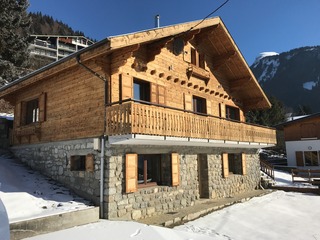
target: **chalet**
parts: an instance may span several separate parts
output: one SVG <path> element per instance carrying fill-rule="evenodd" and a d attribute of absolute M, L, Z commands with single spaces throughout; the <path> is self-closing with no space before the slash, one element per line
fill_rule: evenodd
<path fill-rule="evenodd" d="M 288 166 L 309 167 L 319 167 L 320 159 L 320 113 L 310 115 L 300 118 L 278 125 L 277 128 L 283 129 L 287 156 Z"/>
<path fill-rule="evenodd" d="M 217 17 L 202 21 L 196 21 L 107 38 L 32 73 L 0 89 L 0 96 L 15 106 L 12 150 L 16 156 L 34 168 L 59 181 L 100 206 L 101 217 L 112 219 L 138 219 L 166 212 L 172 212 L 194 204 L 200 198 L 214 199 L 228 197 L 256 189 L 259 185 L 260 178 L 258 148 L 276 145 L 276 134 L 274 129 L 246 123 L 244 112 L 254 109 L 269 108 L 270 104 L 221 19 Z"/>

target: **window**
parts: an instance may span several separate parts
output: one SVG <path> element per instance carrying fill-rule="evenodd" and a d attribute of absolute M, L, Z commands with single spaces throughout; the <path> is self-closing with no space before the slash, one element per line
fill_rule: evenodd
<path fill-rule="evenodd" d="M 223 173 L 223 177 L 226 178 L 231 174 L 247 175 L 246 174 L 246 160 L 245 155 L 244 153 L 240 154 L 229 153 L 223 153 L 222 156 Z"/>
<path fill-rule="evenodd" d="M 198 67 L 205 69 L 205 55 L 198 52 L 197 51 L 195 48 L 191 48 L 191 64 L 192 64 Z"/>
<path fill-rule="evenodd" d="M 137 100 L 141 100 L 150 102 L 150 83 L 148 82 L 136 79 L 134 79 L 134 99 Z"/>
<path fill-rule="evenodd" d="M 242 174 L 242 170 L 241 155 L 239 154 L 228 154 L 228 161 L 229 173 L 234 174 Z"/>
<path fill-rule="evenodd" d="M 160 185 L 161 183 L 161 155 L 138 155 L 138 184 L 141 184 L 146 185 L 150 183 L 155 183 Z"/>
<path fill-rule="evenodd" d="M 318 152 L 316 151 L 305 151 L 304 154 L 305 162 L 305 166 L 319 166 L 318 159 Z"/>
<path fill-rule="evenodd" d="M 226 106 L 226 118 L 229 119 L 240 121 L 240 114 L 239 109 L 234 107 L 228 106 Z"/>
<path fill-rule="evenodd" d="M 25 124 L 29 124 L 39 122 L 39 103 L 38 99 L 36 99 L 26 102 L 26 117 Z"/>
<path fill-rule="evenodd" d="M 15 107 L 15 120 L 14 120 L 17 127 L 45 121 L 46 119 L 46 93 L 41 93 L 38 97 L 31 100 L 23 101 L 18 103 Z"/>
<path fill-rule="evenodd" d="M 202 113 L 206 114 L 207 113 L 206 104 L 206 99 L 200 97 L 194 96 L 193 97 L 193 111 L 198 113 Z"/>
<path fill-rule="evenodd" d="M 126 193 L 138 191 L 136 190 L 140 187 L 145 187 L 159 185 L 171 186 L 175 186 L 179 185 L 180 181 L 179 166 L 179 155 L 176 153 L 172 153 L 171 156 L 168 154 L 126 154 L 125 172 L 126 184 Z"/>
<path fill-rule="evenodd" d="M 70 161 L 70 170 L 73 171 L 90 171 L 90 172 L 94 171 L 94 158 L 93 154 L 88 154 L 86 155 L 77 155 L 71 156 Z"/>

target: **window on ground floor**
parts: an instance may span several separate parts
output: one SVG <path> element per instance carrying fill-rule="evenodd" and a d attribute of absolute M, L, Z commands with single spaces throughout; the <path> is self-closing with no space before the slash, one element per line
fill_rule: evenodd
<path fill-rule="evenodd" d="M 88 154 L 86 155 L 75 155 L 71 156 L 70 161 L 70 170 L 73 171 L 88 171 L 92 172 L 94 169 L 94 157 L 92 154 Z"/>
<path fill-rule="evenodd" d="M 138 188 L 158 185 L 175 186 L 179 185 L 179 155 L 175 153 L 170 154 L 126 154 L 126 167 L 125 171 L 126 177 L 126 193 L 137 191 Z"/>
<path fill-rule="evenodd" d="M 319 152 L 317 151 L 297 151 L 296 154 L 296 162 L 297 166 L 319 166 Z"/>
<path fill-rule="evenodd" d="M 246 175 L 246 161 L 245 154 L 243 153 L 223 153 L 222 155 L 223 175 L 225 178 L 229 176 L 230 175 L 235 174 L 242 175 Z"/>

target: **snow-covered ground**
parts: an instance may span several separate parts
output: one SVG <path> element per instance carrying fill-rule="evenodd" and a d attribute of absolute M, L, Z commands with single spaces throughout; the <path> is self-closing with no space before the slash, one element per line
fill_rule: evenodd
<path fill-rule="evenodd" d="M 74 195 L 67 189 L 53 181 L 26 167 L 14 159 L 11 159 L 9 155 L 2 154 L 0 157 L 0 197 L 4 204 L 7 210 L 10 223 L 37 217 L 41 217 L 84 208 L 90 207 L 88 202 Z"/>
<path fill-rule="evenodd" d="M 153 226 L 127 221 L 114 221 L 102 220 L 98 222 L 38 236 L 27 239 L 32 240 L 49 240 L 72 239 L 82 240 L 123 239 L 137 240 L 146 239 L 165 240 L 169 239 L 178 240 L 203 240 L 208 239 L 223 240 L 278 239 L 276 240 L 287 239 L 320 240 L 320 196 L 316 195 L 290 192 L 276 191 L 264 196 L 254 198 L 246 202 L 237 204 L 212 213 L 206 216 L 171 229 Z M 49 181 L 35 172 L 25 169 L 20 164 L 3 156 L 0 159 L 0 196 L 6 206 L 11 222 L 27 218 L 31 218 L 55 213 L 61 211 L 70 211 L 89 206 L 81 200 L 72 196 L 68 190 Z M 277 170 L 275 174 L 278 186 L 293 186 L 291 182 L 291 175 Z"/>

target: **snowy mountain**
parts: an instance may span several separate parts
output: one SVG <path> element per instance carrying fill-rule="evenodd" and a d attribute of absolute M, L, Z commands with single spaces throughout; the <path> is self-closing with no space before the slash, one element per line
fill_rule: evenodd
<path fill-rule="evenodd" d="M 267 52 L 260 54 L 252 65 L 251 69 L 261 86 L 268 96 L 274 96 L 284 103 L 286 106 L 291 108 L 296 111 L 303 106 L 309 107 L 314 112 L 320 112 L 320 50 L 320 46 L 314 47 L 303 47 L 279 54 L 274 52 Z"/>

